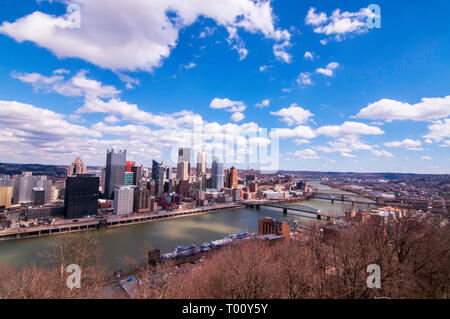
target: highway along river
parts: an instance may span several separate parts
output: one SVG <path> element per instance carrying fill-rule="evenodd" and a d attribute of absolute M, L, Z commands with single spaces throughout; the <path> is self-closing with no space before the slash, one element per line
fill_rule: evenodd
<path fill-rule="evenodd" d="M 222 238 L 227 235 L 237 233 L 242 231 L 257 232 L 259 218 L 268 217 L 290 222 L 297 221 L 305 225 L 314 225 L 326 222 L 316 220 L 313 214 L 307 217 L 291 214 L 284 216 L 280 210 L 261 207 L 260 210 L 244 208 L 223 211 L 207 214 L 139 224 L 130 225 L 101 230 L 94 230 L 89 232 L 97 237 L 101 245 L 108 267 L 112 270 L 123 268 L 122 261 L 126 255 L 143 263 L 145 256 L 144 248 L 149 246 L 160 249 L 162 253 L 170 251 L 178 245 L 187 245 L 193 243 L 199 245 L 203 242 Z M 40 265 L 44 262 L 40 253 L 49 248 L 52 241 L 61 236 L 80 236 L 81 233 L 72 233 L 65 235 L 59 235 L 0 242 L 0 263 L 4 263 L 19 266 L 33 262 Z M 325 200 L 314 199 L 300 203 L 318 209 L 324 212 L 331 211 L 336 212 L 341 211 L 349 205 L 338 202 L 332 203 Z M 304 216 L 308 216 L 305 212 Z"/>

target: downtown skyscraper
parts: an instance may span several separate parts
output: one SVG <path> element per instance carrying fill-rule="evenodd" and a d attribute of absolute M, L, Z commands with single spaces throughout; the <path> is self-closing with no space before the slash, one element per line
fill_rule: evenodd
<path fill-rule="evenodd" d="M 114 199 L 114 189 L 116 186 L 120 186 L 124 185 L 124 178 L 126 167 L 125 165 L 126 161 L 126 150 L 115 152 L 114 149 L 108 149 L 107 152 L 106 165 L 105 184 L 105 188 L 104 193 L 106 198 L 110 199 Z"/>
<path fill-rule="evenodd" d="M 212 165 L 212 174 L 211 187 L 219 191 L 223 189 L 224 185 L 224 165 L 220 158 L 218 156 L 214 156 L 213 158 Z"/>
<path fill-rule="evenodd" d="M 200 177 L 201 175 L 206 173 L 206 153 L 204 152 L 199 152 L 197 156 L 197 176 Z"/>

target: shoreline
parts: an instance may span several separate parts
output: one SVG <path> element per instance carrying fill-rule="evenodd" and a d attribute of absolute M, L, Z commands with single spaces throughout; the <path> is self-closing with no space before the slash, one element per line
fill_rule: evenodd
<path fill-rule="evenodd" d="M 101 230 L 123 226 L 140 224 L 159 221 L 213 213 L 228 210 L 232 210 L 246 207 L 240 204 L 233 203 L 233 205 L 227 205 L 205 209 L 204 208 L 198 209 L 177 211 L 173 212 L 166 212 L 162 211 L 158 213 L 146 214 L 139 213 L 124 217 L 111 217 L 107 219 L 105 228 L 100 224 L 101 219 L 89 219 L 91 220 L 72 223 L 68 222 L 63 224 L 55 225 L 50 225 L 35 227 L 22 231 L 16 231 L 0 233 L 0 241 L 8 241 L 32 238 L 44 237 L 47 236 L 97 230 Z"/>

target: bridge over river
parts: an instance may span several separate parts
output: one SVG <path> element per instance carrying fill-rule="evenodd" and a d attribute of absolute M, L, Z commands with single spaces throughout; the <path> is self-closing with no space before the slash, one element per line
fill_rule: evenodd
<path fill-rule="evenodd" d="M 323 212 L 319 209 L 314 208 L 306 205 L 291 205 L 287 206 L 281 202 L 271 201 L 251 201 L 249 202 L 245 202 L 243 203 L 246 207 L 259 209 L 262 207 L 267 207 L 281 209 L 285 215 L 290 211 L 297 212 L 305 213 L 315 215 L 318 220 L 327 219 L 325 220 L 338 219 L 343 217 L 337 214 Z"/>

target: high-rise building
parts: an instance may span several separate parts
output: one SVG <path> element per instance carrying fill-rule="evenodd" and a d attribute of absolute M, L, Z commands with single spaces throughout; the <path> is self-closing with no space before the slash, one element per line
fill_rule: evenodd
<path fill-rule="evenodd" d="M 188 168 L 189 170 L 189 164 L 190 163 L 182 161 L 184 162 L 179 162 L 177 166 L 177 179 L 183 181 L 188 181 L 189 179 L 189 173 Z"/>
<path fill-rule="evenodd" d="M 7 208 L 8 208 L 11 206 L 12 200 L 13 186 L 0 186 L 0 207 Z"/>
<path fill-rule="evenodd" d="M 134 197 L 133 208 L 134 212 L 142 213 L 143 212 L 148 212 L 153 211 L 152 199 L 154 203 L 154 198 L 155 197 L 151 196 L 150 191 L 147 186 L 147 182 L 142 182 L 144 183 L 140 183 L 139 187 L 136 187 L 134 191 Z"/>
<path fill-rule="evenodd" d="M 73 176 L 77 174 L 86 174 L 87 170 L 87 169 L 80 157 L 76 157 L 74 161 L 72 163 L 68 168 L 67 172 L 67 176 Z"/>
<path fill-rule="evenodd" d="M 173 179 L 172 174 L 172 168 L 169 166 L 168 165 L 165 169 L 165 179 L 166 181 L 171 180 Z"/>
<path fill-rule="evenodd" d="M 78 174 L 80 175 L 68 177 L 66 183 L 64 202 L 65 206 L 65 217 L 70 219 L 93 215 L 97 214 L 99 193 L 99 177 L 94 177 L 88 174 Z"/>
<path fill-rule="evenodd" d="M 155 180 L 155 196 L 158 196 L 162 194 L 164 190 L 164 177 L 165 169 L 163 163 L 158 163 L 157 161 L 153 160 L 152 167 L 152 179 Z"/>
<path fill-rule="evenodd" d="M 38 176 L 36 182 L 35 186 L 42 189 L 44 192 L 44 204 L 49 203 L 51 200 L 52 189 L 53 183 L 52 181 L 47 179 L 47 176 Z"/>
<path fill-rule="evenodd" d="M 231 167 L 228 171 L 227 182 L 226 188 L 237 189 L 238 187 L 238 172 L 236 168 L 235 167 Z"/>
<path fill-rule="evenodd" d="M 114 187 L 124 185 L 124 178 L 126 158 L 126 150 L 115 152 L 114 149 L 108 149 L 107 152 L 106 166 L 105 183 L 105 188 L 104 193 L 107 199 L 113 199 Z"/>
<path fill-rule="evenodd" d="M 135 162 L 133 161 L 126 161 L 125 166 L 126 170 L 124 171 L 128 172 L 132 172 L 132 168 L 135 167 Z"/>
<path fill-rule="evenodd" d="M 23 172 L 21 176 L 17 176 L 15 179 L 14 188 L 14 193 L 13 197 L 14 199 L 14 204 L 25 203 L 29 203 L 33 202 L 32 191 L 35 186 L 37 178 L 36 176 L 33 176 L 31 172 Z"/>
<path fill-rule="evenodd" d="M 33 196 L 33 205 L 39 206 L 40 205 L 44 205 L 45 203 L 45 191 L 43 187 L 34 187 L 32 192 Z"/>
<path fill-rule="evenodd" d="M 113 214 L 119 216 L 133 213 L 134 190 L 135 186 L 116 186 L 114 190 L 114 209 Z"/>
<path fill-rule="evenodd" d="M 219 191 L 224 187 L 224 165 L 219 157 L 215 156 L 213 157 L 212 166 L 212 174 L 211 187 Z"/>
<path fill-rule="evenodd" d="M 101 191 L 104 195 L 105 191 L 105 183 L 106 173 L 106 169 L 104 166 L 101 171 L 100 184 Z"/>
<path fill-rule="evenodd" d="M 199 152 L 197 156 L 197 176 L 200 177 L 201 175 L 206 173 L 206 153 L 204 152 Z"/>
<path fill-rule="evenodd" d="M 183 162 L 187 162 L 188 164 L 188 172 L 190 176 L 191 162 L 191 149 L 189 148 L 179 148 L 178 159 L 178 163 Z"/>
<path fill-rule="evenodd" d="M 133 185 L 138 186 L 138 182 L 142 179 L 143 175 L 143 169 L 142 165 L 140 166 L 136 166 L 132 167 L 133 177 Z"/>
<path fill-rule="evenodd" d="M 125 172 L 124 179 L 124 185 L 127 186 L 134 185 L 133 182 L 134 178 L 133 174 L 134 176 L 133 172 Z"/>

